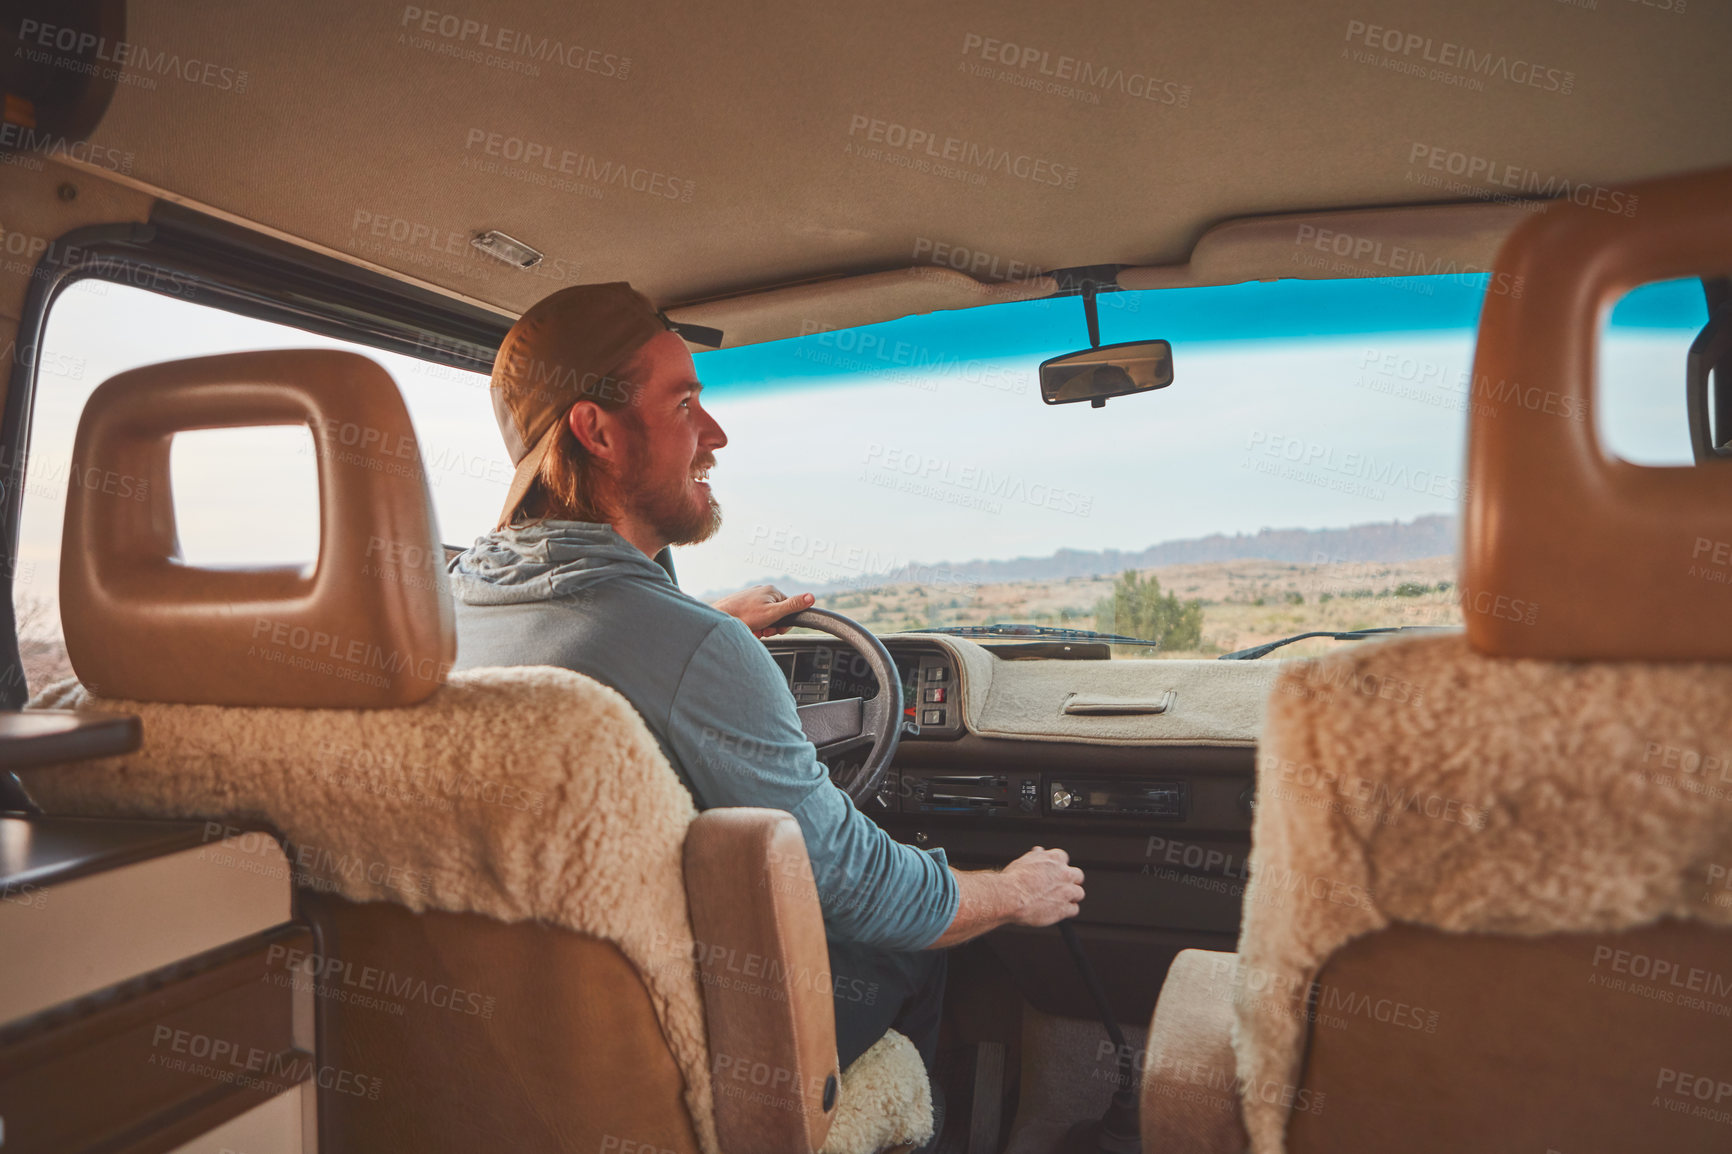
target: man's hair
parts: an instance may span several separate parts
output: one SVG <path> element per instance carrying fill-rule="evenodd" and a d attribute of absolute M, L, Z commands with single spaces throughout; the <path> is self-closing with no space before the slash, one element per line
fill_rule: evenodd
<path fill-rule="evenodd" d="M 572 432 L 568 422 L 562 414 L 554 441 L 511 521 L 517 525 L 535 524 L 548 519 L 603 523 L 609 521 L 609 510 L 602 504 L 598 490 L 600 467 Z M 585 380 L 579 399 L 593 402 L 606 412 L 621 413 L 630 408 L 639 390 L 632 380 L 641 380 L 644 372 L 641 349 L 612 373 L 594 382 Z"/>

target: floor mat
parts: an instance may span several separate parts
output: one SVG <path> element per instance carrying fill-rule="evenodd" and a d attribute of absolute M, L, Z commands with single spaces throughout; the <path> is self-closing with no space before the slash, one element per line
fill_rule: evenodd
<path fill-rule="evenodd" d="M 1005 1154 L 1057 1154 L 1070 1127 L 1078 1121 L 1098 1119 L 1105 1111 L 1119 1078 L 1119 1056 L 1099 1021 L 1051 1016 L 1025 1006 L 1023 1011 L 1021 1099 Z M 1135 1054 L 1135 1076 L 1139 1076 L 1146 1029 L 1121 1023 L 1126 1042 Z"/>

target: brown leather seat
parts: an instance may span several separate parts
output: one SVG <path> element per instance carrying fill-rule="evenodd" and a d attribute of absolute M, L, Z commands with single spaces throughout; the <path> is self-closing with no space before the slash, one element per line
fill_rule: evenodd
<path fill-rule="evenodd" d="M 200 358 L 121 373 L 95 391 L 81 419 L 73 458 L 153 478 L 148 506 L 120 510 L 95 487 L 69 494 L 61 586 L 68 650 L 82 682 L 54 686 L 37 705 L 103 700 L 144 717 L 144 747 L 136 754 L 30 776 L 25 784 L 48 811 L 137 815 L 266 820 L 284 835 L 300 886 L 300 913 L 317 928 L 317 952 L 290 962 L 317 994 L 321 1147 L 328 1151 L 802 1151 L 876 1148 L 921 1137 L 931 1118 L 923 1071 L 910 1043 L 892 1034 L 850 1070 L 878 1083 L 852 1095 L 837 1065 L 827 951 L 815 887 L 797 822 L 776 810 L 713 810 L 699 816 L 640 720 L 614 691 L 565 669 L 476 670 L 448 677 L 455 642 L 443 563 L 412 428 L 392 380 L 377 364 L 350 353 L 304 350 Z M 314 432 L 321 492 L 321 549 L 315 570 L 202 571 L 179 562 L 167 469 L 169 439 L 180 429 L 305 422 Z M 919 1078 L 900 1112 L 873 1113 L 886 1077 Z"/>
<path fill-rule="evenodd" d="M 1181 953 L 1162 990 L 1149 1035 L 1143 1092 L 1144 1148 L 1181 1151 L 1429 1151 L 1724 1150 L 1732 1147 L 1732 785 L 1726 746 L 1732 730 L 1732 619 L 1724 588 L 1690 566 L 1703 541 L 1732 541 L 1732 465 L 1648 469 L 1606 457 L 1596 441 L 1592 394 L 1598 322 L 1612 299 L 1643 282 L 1732 270 L 1732 170 L 1637 185 L 1642 212 L 1628 219 L 1564 204 L 1528 220 L 1504 245 L 1494 280 L 1525 291 L 1486 298 L 1474 379 L 1494 384 L 1472 411 L 1461 583 L 1466 634 L 1363 644 L 1282 676 L 1271 699 L 1261 751 L 1250 882 L 1237 954 Z"/>

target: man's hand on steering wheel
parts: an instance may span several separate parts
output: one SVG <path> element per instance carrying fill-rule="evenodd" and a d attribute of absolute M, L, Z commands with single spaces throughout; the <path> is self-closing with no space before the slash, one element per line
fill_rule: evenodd
<path fill-rule="evenodd" d="M 739 619 L 759 638 L 768 638 L 788 632 L 788 627 L 773 627 L 778 620 L 811 607 L 816 599 L 808 592 L 785 597 L 774 585 L 762 584 L 724 597 L 712 603 L 712 607 Z"/>
<path fill-rule="evenodd" d="M 826 633 L 855 651 L 878 688 L 870 699 L 854 697 L 803 704 L 796 707 L 802 729 L 817 751 L 818 759 L 830 767 L 832 780 L 859 807 L 875 794 L 886 775 L 900 741 L 903 719 L 902 680 L 894 660 L 880 639 L 853 620 L 829 610 L 804 609 L 781 621 L 782 628 L 799 627 Z M 851 755 L 865 749 L 864 761 L 855 766 Z"/>

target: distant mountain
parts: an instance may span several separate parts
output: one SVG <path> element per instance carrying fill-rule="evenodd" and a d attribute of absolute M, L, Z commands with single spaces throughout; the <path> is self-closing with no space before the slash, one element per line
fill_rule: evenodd
<path fill-rule="evenodd" d="M 992 583 L 1110 575 L 1129 569 L 1146 569 L 1178 564 L 1257 559 L 1300 563 L 1393 562 L 1454 555 L 1457 547 L 1458 523 L 1454 515 L 1432 514 L 1406 522 L 1369 523 L 1336 529 L 1263 529 L 1254 534 L 1214 535 L 1159 543 L 1139 551 L 1062 549 L 1045 557 L 912 564 L 885 572 L 815 585 L 787 575 L 762 579 L 785 587 L 819 593 L 885 585 L 930 583 L 934 581 Z"/>

